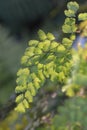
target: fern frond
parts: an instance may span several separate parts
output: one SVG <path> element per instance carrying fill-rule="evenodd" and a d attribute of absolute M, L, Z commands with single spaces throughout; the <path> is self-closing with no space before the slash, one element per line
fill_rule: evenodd
<path fill-rule="evenodd" d="M 71 47 L 74 39 L 75 39 L 75 37 L 74 33 L 75 33 L 77 28 L 75 24 L 75 18 L 70 14 L 72 16 L 66 18 L 64 24 L 62 28 L 64 33 L 71 33 L 70 37 L 68 38 L 64 38 L 62 41 L 63 44 L 60 43 L 55 40 L 55 36 L 53 34 L 49 33 L 44 33 L 44 31 L 40 30 L 39 29 L 38 34 L 39 40 L 30 40 L 29 42 L 29 46 L 26 50 L 24 56 L 23 56 L 21 61 L 22 67 L 23 68 L 18 71 L 17 76 L 18 76 L 17 81 L 16 93 L 23 94 L 23 99 L 20 104 L 17 101 L 18 105 L 16 109 L 16 110 L 20 111 L 21 107 L 22 105 L 23 107 L 23 109 L 21 111 L 24 111 L 25 113 L 25 109 L 28 108 L 28 105 L 27 106 L 26 108 L 26 105 L 23 106 L 23 102 L 24 101 L 29 102 L 27 103 L 29 104 L 33 102 L 33 98 L 36 94 L 38 89 L 45 85 L 46 80 L 48 80 L 54 83 L 60 83 L 64 84 L 65 83 L 67 78 L 70 74 L 71 73 L 72 61 Z M 69 9 L 73 11 L 74 11 L 75 14 L 78 8 L 78 4 L 74 2 L 73 4 L 72 2 L 67 5 L 68 9 L 69 11 Z M 73 9 L 73 5 L 74 3 L 75 7 Z M 19 97 L 16 98 L 20 99 Z"/>
<path fill-rule="evenodd" d="M 23 102 L 26 98 L 26 102 L 30 103 L 33 102 L 33 96 L 35 96 L 38 89 L 42 86 L 43 86 L 47 79 L 53 82 L 65 82 L 68 73 L 67 72 L 69 69 L 66 68 L 66 60 L 69 56 L 70 55 L 69 51 L 67 51 L 66 47 L 58 42 L 54 40 L 56 38 L 52 35 L 54 34 L 49 33 L 45 34 L 41 29 L 38 34 L 40 39 L 39 41 L 33 40 L 29 42 L 29 46 L 26 50 L 24 55 L 22 58 L 21 63 L 23 67 L 23 68 L 20 69 L 17 74 L 18 77 L 16 83 L 17 81 L 17 86 L 15 90 L 17 94 L 18 93 L 22 93 L 24 98 L 20 101 Z M 16 108 L 16 110 L 20 111 L 20 106 L 24 105 L 22 104 L 19 105 L 19 107 Z M 71 67 L 71 61 L 67 62 L 70 67 Z M 18 103 L 19 96 L 17 96 L 16 102 Z M 64 65 L 66 71 L 63 71 Z M 22 107 L 26 109 L 26 107 L 24 106 Z M 64 57 L 64 55 L 66 55 L 64 59 L 63 56 Z M 63 58 L 63 60 L 61 60 L 62 58 Z"/>

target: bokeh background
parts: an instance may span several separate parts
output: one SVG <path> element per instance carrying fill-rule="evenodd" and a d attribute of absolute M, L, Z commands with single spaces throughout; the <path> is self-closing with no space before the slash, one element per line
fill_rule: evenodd
<path fill-rule="evenodd" d="M 37 38 L 37 32 L 39 29 L 43 29 L 46 32 L 52 32 L 56 37 L 59 41 L 62 36 L 61 27 L 63 23 L 64 17 L 64 10 L 66 7 L 66 3 L 70 1 L 71 0 L 0 0 L 0 106 L 2 107 L 9 99 L 14 92 L 15 90 L 16 82 L 16 75 L 17 71 L 20 67 L 20 60 L 22 55 L 23 55 L 26 48 L 30 39 L 34 39 Z M 83 12 L 87 11 L 87 0 L 76 0 L 80 5 L 80 9 L 79 11 Z M 23 121 L 27 120 L 24 117 Z M 7 127 L 4 129 L 8 130 Z M 3 126 L 3 128 L 2 130 L 5 128 Z"/>

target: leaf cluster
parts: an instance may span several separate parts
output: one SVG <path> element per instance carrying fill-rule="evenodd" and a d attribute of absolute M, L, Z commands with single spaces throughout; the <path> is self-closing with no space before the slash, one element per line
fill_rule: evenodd
<path fill-rule="evenodd" d="M 17 83 L 16 89 L 15 90 L 18 95 L 16 99 L 16 101 L 18 104 L 16 110 L 23 112 L 25 112 L 25 109 L 31 107 L 29 106 L 33 101 L 33 96 L 35 96 L 37 92 L 38 89 L 45 84 L 46 80 L 48 80 L 55 83 L 61 83 L 63 84 L 65 82 L 70 70 L 72 63 L 69 59 L 71 58 L 70 48 L 70 44 L 69 43 L 68 47 L 65 46 L 67 45 L 63 45 L 56 41 L 54 35 L 50 33 L 45 34 L 42 30 L 39 30 L 38 32 L 39 40 L 30 40 L 29 42 L 29 46 L 26 50 L 24 55 L 21 60 L 21 63 L 23 67 L 18 71 L 17 75 L 18 77 L 16 81 Z M 66 44 L 66 42 L 72 43 L 72 40 L 70 40 L 67 38 L 66 38 L 62 41 Z"/>
<path fill-rule="evenodd" d="M 24 54 L 24 55 L 21 60 L 22 68 L 18 71 L 17 75 L 18 77 L 16 83 L 17 81 L 17 85 L 15 91 L 18 95 L 16 98 L 16 103 L 18 104 L 16 108 L 17 111 L 25 112 L 26 109 L 30 107 L 31 103 L 33 102 L 33 98 L 36 94 L 39 88 L 41 88 L 45 84 L 47 80 L 56 84 L 60 83 L 65 85 L 66 81 L 71 74 L 72 70 L 72 65 L 73 61 L 72 58 L 72 54 L 71 47 L 73 42 L 75 38 L 75 33 L 77 29 L 76 23 L 76 19 L 74 18 L 79 7 L 79 5 L 75 2 L 69 2 L 67 5 L 69 15 L 68 16 L 65 10 L 65 12 L 66 18 L 63 26 L 62 27 L 63 32 L 65 33 L 69 33 L 71 35 L 68 37 L 66 37 L 62 39 L 62 44 L 56 41 L 55 36 L 51 33 L 44 33 L 44 31 L 40 30 L 39 29 L 38 34 L 39 40 L 30 40 L 29 43 L 29 48 L 28 46 Z M 69 84 L 68 87 L 63 87 L 63 91 L 65 91 L 67 90 L 68 95 L 74 95 L 72 90 L 73 86 L 73 85 Z M 74 84 L 74 87 L 77 91 L 79 86 Z M 70 14 L 69 12 L 70 10 L 74 12 L 74 17 L 71 12 Z"/>
<path fill-rule="evenodd" d="M 84 93 L 84 87 L 86 87 L 87 75 L 87 67 L 86 69 L 87 61 L 87 51 L 86 53 L 87 48 L 82 49 L 81 47 L 78 47 L 78 51 L 72 50 L 72 44 L 75 39 L 75 34 L 77 29 L 76 22 L 76 14 L 78 10 L 79 6 L 76 2 L 69 2 L 67 5 L 67 10 L 65 10 L 66 20 L 65 18 L 64 24 L 62 27 L 62 31 L 69 34 L 69 36 L 62 39 L 61 43 L 57 42 L 54 35 L 51 33 L 45 33 L 41 30 L 38 31 L 38 34 L 39 40 L 31 40 L 29 41 L 29 45 L 24 54 L 24 55 L 21 60 L 22 68 L 18 71 L 17 76 L 17 85 L 15 90 L 18 95 L 16 98 L 16 101 L 17 105 L 16 110 L 20 112 L 26 112 L 26 109 L 28 109 L 33 101 L 33 97 L 36 96 L 38 89 L 45 86 L 47 80 L 48 82 L 55 84 L 61 84 L 62 86 L 61 90 L 67 94 L 71 98 L 65 102 L 63 106 L 59 107 L 58 108 L 58 114 L 55 115 L 50 126 L 44 127 L 47 130 L 71 130 L 69 129 L 76 130 L 86 130 L 87 128 L 87 120 L 86 116 L 83 115 L 87 114 L 86 105 L 86 96 Z M 78 20 L 85 20 L 86 17 L 85 15 L 83 19 L 83 14 L 80 19 L 80 13 L 78 16 Z M 41 127 L 40 130 L 44 128 Z M 47 84 L 48 86 L 51 84 Z M 37 130 L 39 130 L 39 129 L 38 127 Z M 83 120 L 84 117 L 84 121 Z"/>

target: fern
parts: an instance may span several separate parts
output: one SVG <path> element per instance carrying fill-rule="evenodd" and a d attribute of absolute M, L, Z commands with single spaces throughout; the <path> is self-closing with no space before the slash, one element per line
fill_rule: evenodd
<path fill-rule="evenodd" d="M 45 33 L 41 30 L 38 31 L 38 34 L 39 40 L 31 40 L 29 41 L 29 45 L 26 50 L 21 60 L 22 68 L 18 71 L 17 75 L 18 77 L 16 83 L 17 81 L 17 85 L 15 90 L 18 95 L 16 98 L 17 107 L 15 108 L 16 110 L 21 112 L 25 112 L 27 108 L 29 108 L 31 103 L 33 102 L 33 97 L 36 95 L 39 88 L 43 87 L 47 80 L 55 84 L 60 84 L 65 85 L 67 80 L 72 73 L 73 62 L 72 57 L 72 44 L 75 39 L 75 33 L 77 29 L 76 23 L 76 19 L 75 17 L 78 10 L 79 6 L 76 2 L 69 2 L 67 5 L 67 10 L 65 10 L 65 12 L 66 18 L 62 27 L 62 31 L 65 33 L 69 34 L 68 37 L 64 37 L 61 42 L 62 43 L 57 42 L 54 35 L 51 33 Z M 72 90 L 70 86 L 63 88 L 65 92 L 67 87 L 68 93 L 72 92 L 72 96 L 74 92 L 70 90 Z M 83 17 L 83 16 L 84 15 L 80 16 Z M 78 88 L 77 85 L 76 88 Z"/>
<path fill-rule="evenodd" d="M 29 41 L 29 46 L 26 50 L 24 56 L 23 56 L 21 61 L 23 68 L 20 69 L 17 74 L 18 77 L 16 82 L 18 84 L 15 90 L 17 94 L 18 92 L 19 94 L 16 99 L 16 101 L 18 104 L 17 108 L 15 108 L 19 111 L 21 111 L 25 112 L 25 108 L 28 108 L 29 105 L 25 106 L 23 102 L 26 100 L 26 103 L 31 104 L 29 103 L 33 102 L 33 96 L 35 96 L 38 89 L 42 86 L 43 86 L 47 79 L 55 83 L 61 82 L 65 82 L 67 77 L 69 73 L 69 68 L 66 66 L 70 66 L 71 68 L 71 62 L 68 60 L 66 60 L 71 56 L 69 46 L 67 51 L 67 47 L 61 44 L 54 40 L 56 38 L 50 33 L 45 34 L 41 29 L 38 33 L 40 41 L 34 40 Z M 72 40 L 68 41 L 71 42 L 71 41 Z M 66 57 L 63 56 L 66 55 Z"/>

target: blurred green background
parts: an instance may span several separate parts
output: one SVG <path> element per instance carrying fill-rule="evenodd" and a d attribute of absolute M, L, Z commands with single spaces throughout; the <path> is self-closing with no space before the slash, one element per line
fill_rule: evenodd
<path fill-rule="evenodd" d="M 54 0 L 7 0 L 0 0 L 0 104 L 4 104 L 9 98 L 12 93 L 14 93 L 14 91 L 16 83 L 15 84 L 16 77 L 16 73 L 20 66 L 20 59 L 23 54 L 25 49 L 27 46 L 29 40 L 32 39 L 36 38 L 37 36 L 36 34 L 39 28 L 43 29 L 46 33 L 48 31 L 53 33 L 56 37 L 57 39 L 62 36 L 61 33 L 61 26 L 63 23 L 64 18 L 64 14 L 63 12 L 66 7 L 66 3 L 70 0 L 60 0 L 62 1 Z M 78 3 L 79 1 L 80 7 L 80 11 L 87 11 L 87 4 L 86 0 L 77 0 Z"/>
<path fill-rule="evenodd" d="M 34 39 L 37 38 L 37 33 L 38 29 L 42 29 L 46 32 L 52 32 L 59 41 L 62 36 L 61 27 L 63 23 L 64 17 L 64 10 L 66 7 L 66 3 L 70 1 L 70 0 L 21 0 L 0 0 L 0 106 L 3 106 L 9 99 L 14 92 L 15 91 L 16 81 L 16 75 L 17 71 L 20 67 L 20 60 L 27 46 L 30 39 Z M 42 100 L 38 101 L 37 106 L 31 110 L 31 115 L 29 115 L 30 117 L 25 117 L 24 116 L 22 122 L 21 120 L 21 124 L 24 123 L 24 127 L 26 125 L 27 121 L 31 121 L 29 120 L 31 116 L 32 117 L 36 116 L 39 110 L 45 111 L 42 109 L 44 105 L 43 103 L 41 107 L 42 102 L 46 103 L 47 98 L 49 102 L 52 106 L 53 107 L 48 109 L 56 109 L 55 103 L 56 105 L 56 100 L 53 99 L 51 100 L 48 94 L 46 100 L 44 97 L 43 91 L 45 94 L 47 90 L 41 90 L 41 94 L 34 100 L 38 100 L 40 99 Z M 87 11 L 87 0 L 76 0 L 80 5 L 80 11 L 83 12 Z M 0 129 L 1 130 L 5 130 L 4 129 L 9 130 L 5 125 L 9 124 L 7 123 L 13 119 L 10 118 L 5 124 L 3 123 L 1 127 L 3 126 L 3 129 Z M 19 115 L 19 119 L 17 114 L 13 113 L 14 120 L 17 120 L 20 122 L 21 116 L 22 115 Z M 23 130 L 23 125 L 15 126 L 17 130 Z M 52 88 L 51 92 L 52 91 L 54 95 L 56 94 Z M 17 121 L 14 122 L 15 125 Z M 49 117 L 49 114 L 46 116 Z M 42 112 L 43 114 L 44 116 L 44 112 Z M 15 130 L 15 128 L 11 128 L 13 129 Z M 61 103 L 61 99 L 60 102 L 58 103 Z M 27 130 L 27 126 L 26 129 L 24 130 Z M 58 94 L 61 95 L 61 93 Z"/>

